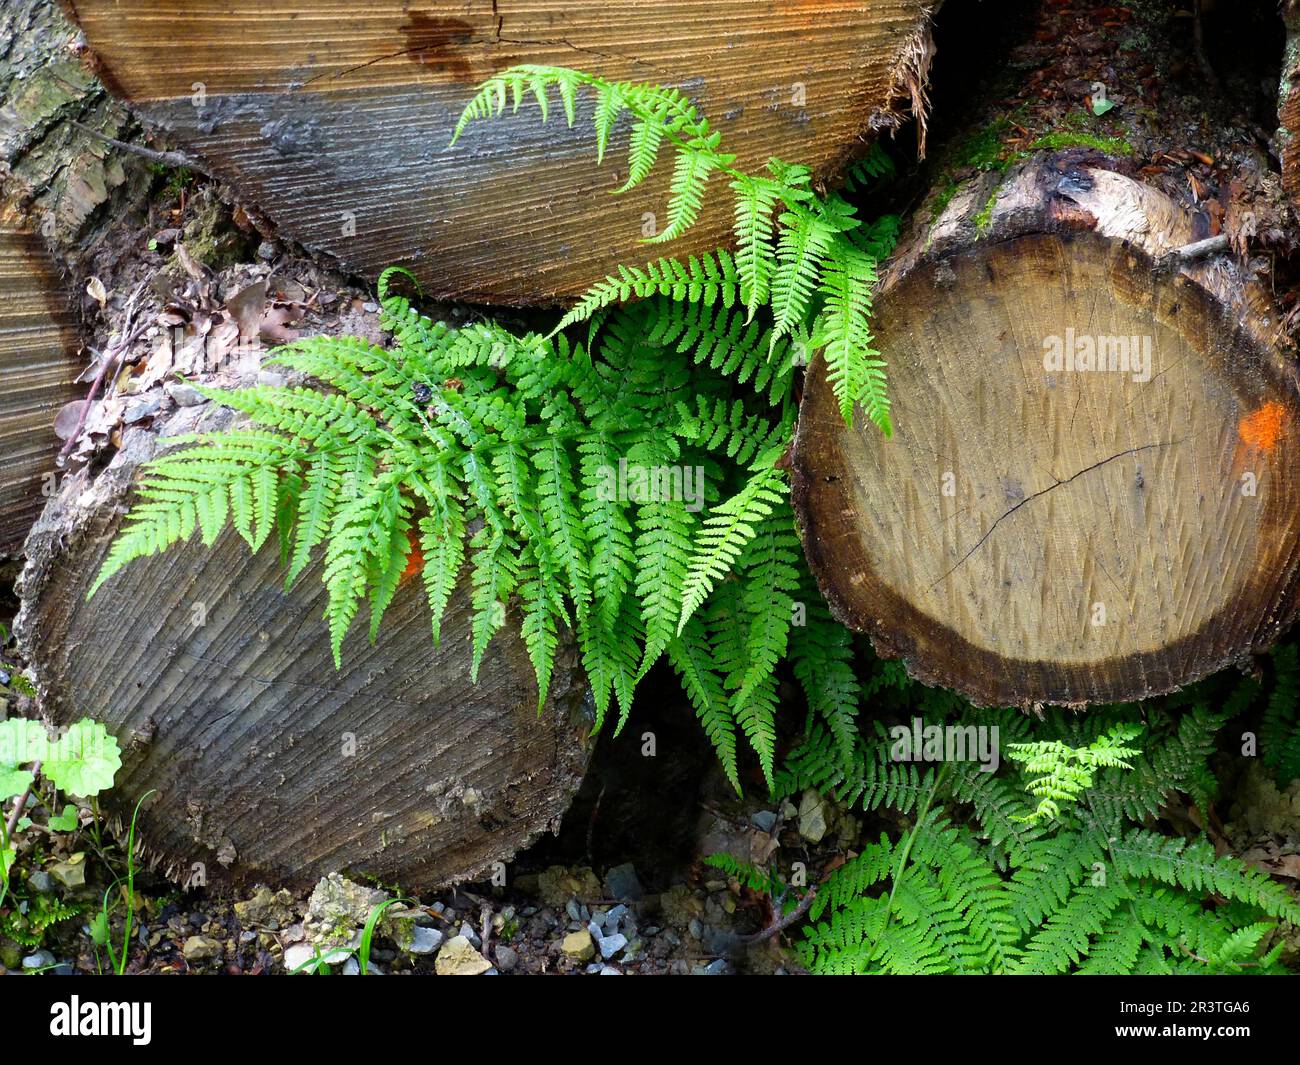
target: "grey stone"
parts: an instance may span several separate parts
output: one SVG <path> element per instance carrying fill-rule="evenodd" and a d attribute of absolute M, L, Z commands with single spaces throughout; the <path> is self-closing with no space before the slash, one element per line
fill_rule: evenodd
<path fill-rule="evenodd" d="M 223 951 L 222 944 L 217 940 L 201 935 L 195 935 L 186 939 L 182 949 L 183 955 L 188 962 L 197 962 L 210 960 L 220 957 Z"/>
<path fill-rule="evenodd" d="M 623 975 L 618 969 L 612 966 L 606 965 L 600 968 L 599 976 L 619 976 Z"/>
<path fill-rule="evenodd" d="M 53 879 L 49 873 L 43 870 L 33 871 L 28 877 L 27 882 L 28 886 L 34 891 L 40 894 L 47 894 L 52 892 L 54 887 Z"/>
<path fill-rule="evenodd" d="M 469 941 L 476 950 L 481 948 L 482 944 L 480 937 L 472 925 L 468 922 L 462 922 L 458 931 L 459 935 Z"/>
<path fill-rule="evenodd" d="M 423 955 L 431 954 L 438 950 L 445 938 L 444 933 L 437 929 L 419 926 L 415 928 L 411 943 L 406 949 L 412 954 Z"/>
<path fill-rule="evenodd" d="M 498 945 L 495 949 L 495 954 L 496 966 L 502 972 L 508 972 L 512 971 L 517 967 L 518 961 L 518 953 L 511 948 L 503 945 Z"/>
<path fill-rule="evenodd" d="M 801 837 L 811 843 L 821 842 L 828 829 L 828 812 L 825 800 L 813 789 L 809 788 L 801 795 L 799 809 L 798 830 Z"/>
<path fill-rule="evenodd" d="M 188 383 L 180 381 L 169 381 L 164 384 L 164 389 L 178 407 L 188 407 L 197 406 L 208 402 L 207 397 L 203 396 L 198 390 Z"/>
<path fill-rule="evenodd" d="M 468 939 L 459 935 L 449 939 L 439 952 L 435 964 L 436 972 L 440 975 L 483 975 L 493 967 L 470 943 Z"/>
<path fill-rule="evenodd" d="M 774 811 L 762 810 L 753 814 L 750 819 L 752 824 L 764 832 L 770 833 L 776 824 L 777 816 Z"/>
<path fill-rule="evenodd" d="M 358 961 L 354 956 L 350 956 L 344 962 L 340 974 L 348 976 L 360 975 L 360 966 Z"/>
<path fill-rule="evenodd" d="M 609 935 L 598 940 L 599 951 L 603 959 L 609 960 L 621 951 L 627 946 L 627 938 L 621 934 Z"/>
<path fill-rule="evenodd" d="M 54 955 L 47 950 L 42 949 L 36 951 L 32 954 L 22 958 L 22 967 L 29 970 L 47 968 L 53 966 L 56 962 Z"/>
<path fill-rule="evenodd" d="M 614 867 L 607 871 L 604 883 L 611 898 L 638 900 L 644 895 L 644 889 L 631 862 Z"/>
<path fill-rule="evenodd" d="M 355 946 L 359 941 L 360 933 L 374 907 L 388 901 L 386 892 L 352 882 L 333 872 L 318 882 L 310 897 L 304 923 L 308 939 L 324 952 L 343 946 Z M 378 933 L 390 939 L 403 949 L 410 943 L 414 927 L 413 915 L 390 906 L 382 915 L 377 926 Z"/>
<path fill-rule="evenodd" d="M 595 945 L 590 932 L 585 929 L 581 929 L 565 936 L 560 947 L 564 954 L 573 959 L 580 961 L 588 961 L 595 955 Z"/>
<path fill-rule="evenodd" d="M 128 401 L 123 414 L 122 419 L 125 424 L 133 424 L 146 418 L 152 417 L 159 413 L 162 402 L 162 394 L 156 390 L 147 393 L 142 397 Z"/>

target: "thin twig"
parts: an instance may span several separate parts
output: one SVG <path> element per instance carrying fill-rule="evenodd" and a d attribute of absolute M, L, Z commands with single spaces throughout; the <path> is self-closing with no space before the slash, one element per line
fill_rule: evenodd
<path fill-rule="evenodd" d="M 116 139 L 74 120 L 68 119 L 71 125 L 116 148 L 135 154 L 152 162 L 176 168 L 184 167 L 211 176 L 206 168 L 190 157 L 178 151 L 160 151 Z"/>
<path fill-rule="evenodd" d="M 481 923 L 480 952 L 486 958 L 491 937 L 493 909 L 491 905 L 485 903 L 481 905 L 480 917 Z"/>
<path fill-rule="evenodd" d="M 588 822 L 586 834 L 586 857 L 588 864 L 594 866 L 593 853 L 594 834 L 602 800 L 603 800 L 608 784 L 607 779 L 602 786 L 594 804 Z"/>
<path fill-rule="evenodd" d="M 17 800 L 13 809 L 10 814 L 6 823 L 6 837 L 12 839 L 18 822 L 32 793 L 35 780 L 41 769 L 41 762 L 37 761 L 33 764 L 32 771 L 33 781 Z"/>
<path fill-rule="evenodd" d="M 738 936 L 735 942 L 742 945 L 749 946 L 762 942 L 775 936 L 799 920 L 806 914 L 817 894 L 817 887 L 813 887 L 802 898 L 797 906 L 788 914 L 775 920 L 767 927 L 756 933 Z"/>
<path fill-rule="evenodd" d="M 1184 245 L 1169 252 L 1164 256 L 1165 260 L 1178 263 L 1194 261 L 1229 249 L 1229 239 L 1227 234 L 1220 234 Z"/>

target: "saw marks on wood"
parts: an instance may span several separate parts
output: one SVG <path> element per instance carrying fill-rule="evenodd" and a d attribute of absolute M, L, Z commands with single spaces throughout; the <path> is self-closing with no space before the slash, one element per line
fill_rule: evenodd
<path fill-rule="evenodd" d="M 38 238 L 12 221 L 0 220 L 0 373 L 5 385 L 0 392 L 0 553 L 16 551 L 46 500 L 43 490 L 54 483 L 48 479 L 56 473 L 55 460 L 61 443 L 54 433 L 54 418 L 61 406 L 81 397 L 74 383 L 78 370 L 78 344 L 71 307 L 65 302 L 59 279 Z"/>
<path fill-rule="evenodd" d="M 596 167 L 589 98 L 570 131 L 557 101 L 545 127 L 532 101 L 516 115 L 474 125 L 452 149 L 447 146 L 456 120 L 479 82 L 518 63 L 565 65 L 611 78 L 678 86 L 700 106 L 742 167 L 759 168 L 773 155 L 811 165 L 823 175 L 838 168 L 902 102 L 895 85 L 933 5 L 916 0 L 761 2 L 687 0 L 577 4 L 555 0 L 491 0 L 413 5 L 392 0 L 271 5 L 247 0 L 77 0 L 74 14 L 102 65 L 105 82 L 226 178 L 291 236 L 372 277 L 391 263 L 410 265 L 430 294 L 499 301 L 535 302 L 575 295 L 623 262 L 641 263 L 658 255 L 641 243 L 653 214 L 664 225 L 671 161 L 665 158 L 645 186 L 621 197 L 609 195 L 625 181 L 626 122 L 602 167 Z M 711 249 L 731 239 L 731 206 L 721 179 L 715 179 L 705 217 L 671 254 Z"/>
<path fill-rule="evenodd" d="M 372 647 L 358 625 L 345 643 L 343 669 L 334 670 L 323 614 L 326 597 L 317 561 L 286 595 L 276 549 L 270 545 L 255 556 L 229 527 L 209 549 L 197 541 L 137 563 L 86 602 L 83 596 L 121 519 L 107 503 L 88 513 L 70 499 L 44 516 L 33 537 L 19 635 L 31 651 L 47 709 L 62 723 L 90 713 L 122 740 L 126 754 L 113 791 L 120 813 L 151 789 L 140 829 L 149 854 L 180 879 L 199 861 L 214 876 L 308 885 L 333 869 L 369 873 L 415 889 L 473 877 L 557 823 L 581 780 L 586 757 L 582 675 L 562 648 L 547 705 L 539 716 L 535 677 L 516 630 L 508 626 L 491 642 L 475 685 L 469 677 L 469 588 L 462 586 L 444 616 L 441 648 L 433 645 L 427 608 L 419 578 L 403 581 Z"/>
<path fill-rule="evenodd" d="M 816 462 L 803 447 L 811 494 L 804 522 L 842 612 L 883 637 L 885 647 L 925 660 L 931 676 L 987 699 L 1081 701 L 1161 690 L 1249 647 L 1276 618 L 1296 563 L 1300 472 L 1295 468 L 1300 429 L 1293 377 L 1253 351 L 1192 282 L 1152 272 L 1149 261 L 1101 238 L 1034 235 L 971 249 L 913 270 L 881 305 L 877 339 L 888 360 L 897 434 L 888 441 L 868 425 L 835 435 L 826 420 L 836 415 L 819 386 L 805 402 L 801 439 L 828 431 L 836 440 Z"/>

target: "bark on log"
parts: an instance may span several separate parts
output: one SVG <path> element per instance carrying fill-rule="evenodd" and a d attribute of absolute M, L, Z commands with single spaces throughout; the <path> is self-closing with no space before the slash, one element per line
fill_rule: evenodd
<path fill-rule="evenodd" d="M 90 714 L 120 738 L 126 753 L 111 796 L 117 813 L 128 818 L 135 802 L 149 792 L 138 830 L 149 858 L 177 880 L 190 877 L 201 862 L 208 878 L 307 885 L 334 869 L 369 873 L 416 890 L 476 878 L 547 828 L 554 829 L 582 778 L 587 755 L 586 687 L 572 650 L 562 647 L 547 704 L 539 717 L 534 673 L 514 626 L 508 624 L 487 651 L 476 686 L 469 681 L 468 588 L 454 598 L 435 649 L 419 580 L 405 580 L 390 608 L 375 647 L 358 632 L 345 643 L 343 670 L 334 671 L 322 616 L 325 596 L 316 563 L 286 594 L 275 548 L 253 555 L 230 529 L 208 550 L 196 540 L 164 555 L 135 563 L 85 602 L 85 594 L 117 530 L 136 466 L 156 452 L 160 437 L 185 432 L 219 427 L 229 412 L 186 406 L 155 430 L 131 429 L 111 464 L 93 480 L 84 471 L 71 478 L 41 517 L 28 540 L 16 634 L 34 669 L 43 708 L 59 724 Z"/>
<path fill-rule="evenodd" d="M 824 178 L 842 167 L 872 131 L 892 126 L 922 104 L 929 59 L 928 0 L 844 0 L 758 5 L 727 0 L 556 5 L 548 0 L 493 0 L 427 4 L 415 10 L 397 0 L 331 1 L 271 6 L 250 0 L 80 0 L 71 6 L 110 87 L 270 217 L 289 236 L 370 277 L 391 263 L 410 266 L 431 296 L 518 303 L 552 301 L 576 294 L 620 263 L 646 260 L 644 215 L 664 213 L 669 167 L 627 196 L 609 196 L 623 181 L 620 154 L 596 169 L 588 107 L 572 131 L 556 116 L 543 127 L 535 110 L 480 126 L 448 150 L 451 129 L 476 84 L 509 65 L 528 62 L 576 66 L 613 78 L 679 85 L 691 94 L 744 166 L 761 167 L 772 154 L 810 165 Z M 703 219 L 673 250 L 684 254 L 729 242 L 732 223 L 725 197 L 717 197 Z"/>
<path fill-rule="evenodd" d="M 810 367 L 793 456 L 794 495 L 808 557 L 836 614 L 923 680 L 955 688 L 981 704 L 1085 703 L 1134 699 L 1168 691 L 1267 647 L 1294 617 L 1300 560 L 1300 379 L 1258 265 L 1230 251 L 1249 236 L 1232 225 L 1248 206 L 1264 217 L 1272 204 L 1253 149 L 1221 144 L 1189 144 L 1224 170 L 1155 166 L 1182 118 L 1171 92 L 1151 111 L 1138 78 L 1112 80 L 1136 90 L 1119 105 L 1112 156 L 1090 147 L 1051 151 L 1069 136 L 1041 137 L 1062 115 L 1016 112 L 1015 150 L 937 187 L 889 264 L 876 296 L 878 346 L 889 366 L 897 434 L 887 440 L 868 425 L 843 426 L 820 361 Z M 1191 208 L 1137 177 L 1175 189 L 1201 189 L 1201 203 Z M 1059 51 L 1067 35 L 1055 24 L 1037 36 Z M 1081 52 L 1082 63 L 1121 60 Z M 1053 82 L 1030 88 L 1050 101 Z M 1076 70 L 1087 87 L 1092 69 Z"/>
<path fill-rule="evenodd" d="M 1281 11 L 1285 35 L 1278 103 L 1278 127 L 1276 139 L 1276 150 L 1280 163 L 1283 185 L 1293 204 L 1300 208 L 1300 5 L 1294 0 L 1284 0 Z"/>

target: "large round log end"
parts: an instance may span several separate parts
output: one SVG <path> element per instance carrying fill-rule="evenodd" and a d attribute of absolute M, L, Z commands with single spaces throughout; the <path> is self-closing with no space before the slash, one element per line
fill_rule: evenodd
<path fill-rule="evenodd" d="M 208 878 L 305 886 L 334 869 L 369 874 L 417 890 L 476 878 L 557 823 L 580 783 L 588 754 L 587 690 L 573 651 L 561 648 L 548 701 L 539 715 L 534 671 L 510 623 L 489 646 L 476 685 L 469 676 L 469 596 L 463 587 L 444 616 L 442 645 L 435 648 L 419 579 L 405 580 L 387 613 L 376 646 L 355 630 L 345 643 L 342 670 L 332 665 L 323 615 L 325 597 L 317 563 L 286 593 L 274 545 L 254 555 L 229 528 L 210 549 L 197 542 L 129 566 L 86 601 L 85 595 L 118 528 L 134 472 L 158 447 L 153 432 L 130 430 L 112 464 L 94 480 L 78 474 L 51 503 L 30 535 L 17 634 L 34 667 L 43 706 L 59 725 L 90 714 L 121 739 L 125 761 L 111 796 L 116 813 L 124 818 L 146 794 L 139 831 L 148 855 L 170 875 L 184 880 L 200 866 Z"/>
<path fill-rule="evenodd" d="M 835 613 L 924 681 L 955 688 L 981 704 L 1090 703 L 1137 699 L 1179 687 L 1269 645 L 1293 615 L 1300 553 L 1300 381 L 1292 361 L 1272 342 L 1260 295 L 1229 260 L 1183 262 L 1175 250 L 1193 240 L 1193 224 L 1159 193 L 1105 169 L 1033 164 L 990 192 L 986 185 L 902 249 L 877 298 L 878 346 L 889 366 L 897 435 L 887 440 L 867 423 L 845 428 L 820 363 L 811 366 L 794 452 L 794 492 L 806 550 Z"/>

